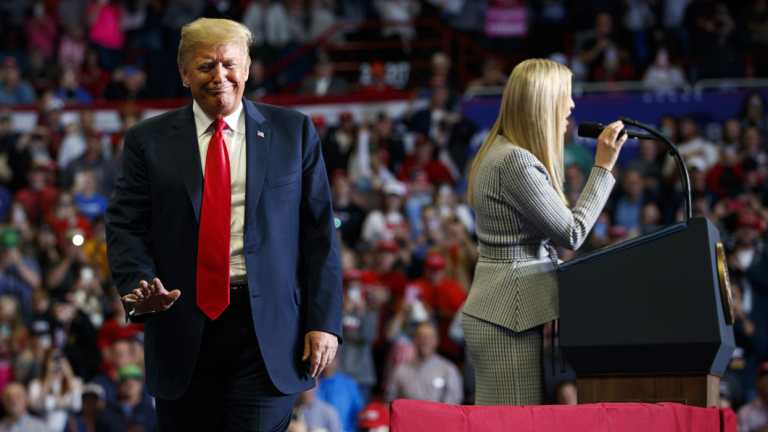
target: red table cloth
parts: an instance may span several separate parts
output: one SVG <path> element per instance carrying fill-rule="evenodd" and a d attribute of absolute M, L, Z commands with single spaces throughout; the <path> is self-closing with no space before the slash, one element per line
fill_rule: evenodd
<path fill-rule="evenodd" d="M 576 405 L 504 406 L 463 406 L 411 400 L 395 400 L 391 407 L 391 432 L 477 432 L 512 431 L 531 432 L 578 431 L 601 432 L 736 432 L 736 418 L 731 410 L 725 409 L 695 407 L 672 403 L 645 404 L 641 403 L 607 403 Z"/>

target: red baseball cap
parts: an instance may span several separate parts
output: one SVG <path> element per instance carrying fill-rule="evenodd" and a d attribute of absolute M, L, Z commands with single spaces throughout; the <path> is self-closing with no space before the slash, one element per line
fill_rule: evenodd
<path fill-rule="evenodd" d="M 358 426 L 361 428 L 372 428 L 384 426 L 389 426 L 389 411 L 387 406 L 380 402 L 371 402 L 361 410 L 358 416 L 359 421 Z"/>
<path fill-rule="evenodd" d="M 343 276 L 345 280 L 349 281 L 350 280 L 360 280 L 362 276 L 362 271 L 354 268 L 346 271 Z"/>
<path fill-rule="evenodd" d="M 319 114 L 314 114 L 316 115 L 312 115 L 311 119 L 314 124 L 316 128 L 322 128 L 326 126 L 326 120 L 324 116 Z"/>
<path fill-rule="evenodd" d="M 739 212 L 738 217 L 738 227 L 751 228 L 762 232 L 765 228 L 765 224 L 763 220 L 754 211 L 744 209 Z"/>
<path fill-rule="evenodd" d="M 444 268 L 446 264 L 445 260 L 441 254 L 434 252 L 430 252 L 427 256 L 425 263 L 426 268 L 433 270 L 439 270 Z"/>
<path fill-rule="evenodd" d="M 377 275 L 374 271 L 368 270 L 364 271 L 362 271 L 361 274 L 360 281 L 364 284 L 369 285 L 378 283 L 379 280 Z"/>

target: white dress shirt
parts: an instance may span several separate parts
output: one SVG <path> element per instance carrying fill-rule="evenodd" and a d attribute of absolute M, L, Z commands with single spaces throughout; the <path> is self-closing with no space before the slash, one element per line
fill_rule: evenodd
<path fill-rule="evenodd" d="M 230 276 L 232 282 L 245 282 L 246 276 L 245 258 L 243 253 L 246 188 L 246 153 L 247 149 L 245 135 L 245 115 L 241 101 L 234 112 L 224 118 L 226 126 L 223 133 L 230 164 L 231 189 L 230 262 Z M 193 105 L 193 110 L 200 154 L 202 172 L 204 173 L 208 146 L 214 131 L 212 124 L 215 119 L 210 118 L 195 101 Z"/>

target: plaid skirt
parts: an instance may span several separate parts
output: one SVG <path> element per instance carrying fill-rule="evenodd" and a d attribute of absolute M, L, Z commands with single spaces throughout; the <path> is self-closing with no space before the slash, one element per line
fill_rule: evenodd
<path fill-rule="evenodd" d="M 543 340 L 542 325 L 523 332 L 516 332 L 493 323 L 462 313 L 462 322 L 467 349 L 472 363 L 475 369 L 476 384 L 475 393 L 475 405 L 523 405 L 542 404 L 544 395 L 543 382 L 542 346 Z"/>

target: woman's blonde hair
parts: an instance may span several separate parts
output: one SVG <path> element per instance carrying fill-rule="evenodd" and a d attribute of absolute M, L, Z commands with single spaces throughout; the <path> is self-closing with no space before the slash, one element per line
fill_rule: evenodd
<path fill-rule="evenodd" d="M 563 191 L 563 166 L 564 132 L 561 128 L 561 123 L 567 115 L 570 103 L 572 74 L 566 66 L 550 60 L 542 59 L 529 59 L 518 64 L 510 74 L 502 96 L 499 115 L 473 160 L 468 177 L 468 201 L 473 206 L 475 181 L 478 169 L 483 160 L 500 135 L 513 144 L 528 150 L 540 160 L 547 170 L 553 186 L 563 201 L 568 204 Z"/>
<path fill-rule="evenodd" d="M 251 31 L 245 26 L 238 22 L 226 19 L 199 18 L 183 26 L 181 30 L 181 38 L 178 49 L 177 58 L 177 64 L 182 67 L 190 54 L 194 52 L 201 47 L 206 47 L 222 45 L 231 43 L 241 45 L 247 58 L 249 58 L 249 48 L 253 40 Z"/>

